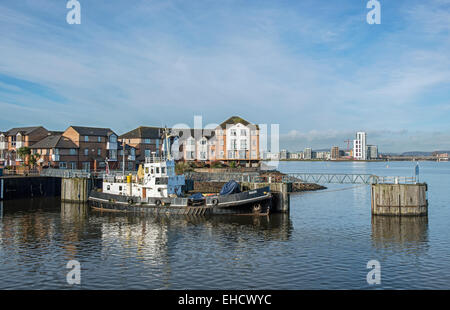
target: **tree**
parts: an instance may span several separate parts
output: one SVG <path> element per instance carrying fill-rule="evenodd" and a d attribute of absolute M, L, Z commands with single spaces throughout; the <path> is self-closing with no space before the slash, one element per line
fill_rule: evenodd
<path fill-rule="evenodd" d="M 31 155 L 31 151 L 29 147 L 22 147 L 18 149 L 17 150 L 17 154 L 24 162 L 24 166 L 27 161 L 27 157 Z"/>
<path fill-rule="evenodd" d="M 32 169 L 33 167 L 34 169 L 34 165 L 35 166 L 37 162 L 40 157 L 40 155 L 38 154 L 31 154 L 29 157 L 29 163 Z"/>

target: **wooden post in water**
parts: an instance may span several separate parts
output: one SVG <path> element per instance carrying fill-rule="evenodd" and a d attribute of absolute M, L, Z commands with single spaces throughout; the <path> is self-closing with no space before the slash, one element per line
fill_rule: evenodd
<path fill-rule="evenodd" d="M 86 178 L 61 178 L 61 201 L 66 202 L 88 202 L 89 193 L 92 188 L 92 183 L 90 179 Z"/>
<path fill-rule="evenodd" d="M 371 184 L 371 209 L 373 215 L 383 215 L 406 216 L 422 216 L 428 214 L 427 185 L 426 183 L 409 184 Z"/>

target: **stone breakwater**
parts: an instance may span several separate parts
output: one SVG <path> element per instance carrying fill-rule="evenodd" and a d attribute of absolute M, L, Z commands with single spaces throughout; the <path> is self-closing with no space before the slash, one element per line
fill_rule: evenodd
<path fill-rule="evenodd" d="M 218 193 L 226 182 L 210 181 L 209 182 L 205 181 L 194 181 L 194 184 L 192 192 L 213 193 Z M 326 189 L 326 187 L 317 184 L 311 183 L 303 183 L 297 182 L 299 183 L 292 183 L 292 192 L 314 191 L 319 190 Z M 247 190 L 244 187 L 243 190 Z"/>

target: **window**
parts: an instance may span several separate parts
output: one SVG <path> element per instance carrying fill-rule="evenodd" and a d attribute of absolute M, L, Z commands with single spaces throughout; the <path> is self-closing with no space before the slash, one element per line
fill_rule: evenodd
<path fill-rule="evenodd" d="M 256 130 L 252 130 L 251 133 L 251 135 L 257 135 L 257 131 Z"/>
<path fill-rule="evenodd" d="M 87 136 L 85 136 L 84 139 L 85 142 L 89 142 L 89 137 Z"/>
<path fill-rule="evenodd" d="M 202 139 L 200 142 L 201 145 L 205 145 L 206 143 L 206 139 Z"/>
<path fill-rule="evenodd" d="M 245 129 L 241 129 L 241 136 L 246 136 L 246 130 Z"/>
<path fill-rule="evenodd" d="M 110 142 L 112 143 L 116 143 L 117 141 L 117 136 L 115 135 L 111 135 L 110 138 Z"/>
<path fill-rule="evenodd" d="M 144 139 L 144 143 L 146 144 L 150 144 L 151 143 L 151 139 Z"/>
<path fill-rule="evenodd" d="M 60 162 L 59 164 L 59 168 L 62 169 L 66 169 L 67 167 L 67 163 L 65 162 Z"/>
<path fill-rule="evenodd" d="M 110 190 L 110 185 L 107 185 L 107 190 Z"/>
<path fill-rule="evenodd" d="M 152 152 L 148 149 L 146 149 L 145 152 L 145 157 L 150 157 L 151 153 Z"/>
<path fill-rule="evenodd" d="M 155 178 L 155 185 L 163 185 L 168 184 L 168 178 L 166 177 L 157 177 L 159 178 Z"/>
<path fill-rule="evenodd" d="M 87 156 L 89 155 L 89 149 L 85 148 L 84 151 L 84 155 Z"/>
<path fill-rule="evenodd" d="M 161 173 L 164 174 L 165 172 L 165 167 L 161 167 Z"/>
<path fill-rule="evenodd" d="M 230 130 L 230 135 L 232 136 L 236 136 L 237 134 L 236 130 L 235 129 L 231 129 L 233 130 Z"/>
<path fill-rule="evenodd" d="M 241 139 L 240 144 L 241 149 L 246 149 L 247 147 L 247 140 L 242 140 Z"/>
<path fill-rule="evenodd" d="M 236 139 L 232 139 L 231 142 L 231 149 L 236 149 L 237 147 L 237 143 Z"/>
<path fill-rule="evenodd" d="M 130 154 L 133 156 L 135 156 L 135 150 L 133 147 L 130 151 Z"/>
<path fill-rule="evenodd" d="M 145 169 L 145 174 L 148 174 L 149 173 L 149 169 L 147 166 Z"/>
<path fill-rule="evenodd" d="M 159 167 L 156 167 L 156 173 L 159 174 L 160 172 L 160 171 Z"/>
<path fill-rule="evenodd" d="M 224 140 L 222 139 L 220 139 L 220 145 L 223 146 L 224 144 Z"/>
<path fill-rule="evenodd" d="M 59 149 L 57 148 L 54 149 L 54 154 L 57 155 L 59 155 Z"/>
<path fill-rule="evenodd" d="M 122 186 L 119 186 L 119 191 L 122 191 Z"/>
<path fill-rule="evenodd" d="M 77 167 L 76 162 L 71 162 L 70 165 L 71 169 L 76 169 Z"/>
<path fill-rule="evenodd" d="M 252 151 L 251 154 L 252 158 L 256 158 L 256 151 Z"/>
<path fill-rule="evenodd" d="M 258 141 L 254 140 L 252 142 L 253 146 L 256 146 L 256 142 Z"/>
<path fill-rule="evenodd" d="M 69 152 L 70 155 L 76 155 L 76 149 L 70 149 Z"/>
<path fill-rule="evenodd" d="M 100 156 L 101 156 L 101 149 L 98 149 L 97 151 L 97 155 Z"/>

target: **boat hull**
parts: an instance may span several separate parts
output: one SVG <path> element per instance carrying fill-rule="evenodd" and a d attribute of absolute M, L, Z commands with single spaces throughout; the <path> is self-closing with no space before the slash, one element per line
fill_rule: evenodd
<path fill-rule="evenodd" d="M 239 214 L 266 215 L 270 212 L 272 196 L 268 187 L 255 190 L 223 196 L 210 196 L 200 203 L 194 203 L 187 198 L 144 198 L 127 196 L 91 191 L 89 198 L 89 204 L 93 209 L 105 211 L 117 212 L 140 213 L 173 215 L 214 215 Z"/>

